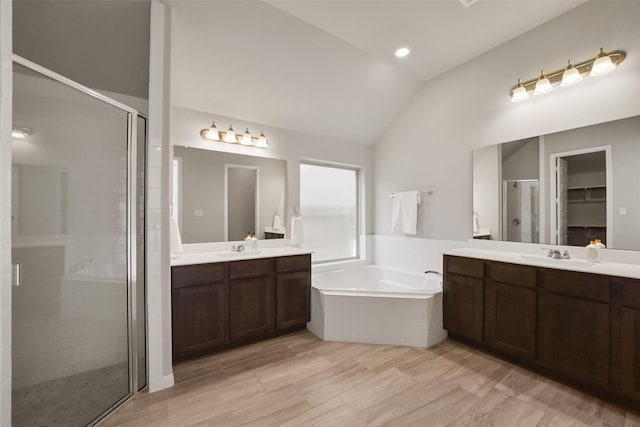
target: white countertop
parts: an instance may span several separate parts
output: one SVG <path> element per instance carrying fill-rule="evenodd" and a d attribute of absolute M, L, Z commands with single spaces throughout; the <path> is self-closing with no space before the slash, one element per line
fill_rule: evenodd
<path fill-rule="evenodd" d="M 630 264 L 610 262 L 591 263 L 587 262 L 583 259 L 574 259 L 568 260 L 548 258 L 542 255 L 535 255 L 524 253 L 467 248 L 444 250 L 443 254 L 448 255 L 465 257 L 495 261 L 540 267 L 582 272 L 605 275 L 626 277 L 631 278 L 640 279 L 640 266 L 636 264 Z"/>
<path fill-rule="evenodd" d="M 171 266 L 176 266 L 233 261 L 255 259 L 278 257 L 297 255 L 311 254 L 312 251 L 289 246 L 275 247 L 260 248 L 257 250 L 247 250 L 243 252 L 219 251 L 197 252 L 186 252 L 171 255 Z"/>

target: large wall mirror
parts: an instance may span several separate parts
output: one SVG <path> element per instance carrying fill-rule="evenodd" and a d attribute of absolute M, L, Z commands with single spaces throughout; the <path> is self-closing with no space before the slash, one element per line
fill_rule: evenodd
<path fill-rule="evenodd" d="M 272 238 L 284 238 L 286 233 L 284 225 L 284 211 L 286 204 L 286 164 L 284 160 L 280 160 L 236 154 L 179 146 L 174 146 L 173 175 L 172 217 L 177 221 L 183 243 L 198 243 L 243 240 L 248 233 L 255 233 L 259 239 Z"/>
<path fill-rule="evenodd" d="M 474 238 L 530 243 L 586 246 L 591 240 L 599 239 L 610 248 L 640 251 L 640 116 L 628 118 L 476 149 L 473 154 L 473 220 Z"/>

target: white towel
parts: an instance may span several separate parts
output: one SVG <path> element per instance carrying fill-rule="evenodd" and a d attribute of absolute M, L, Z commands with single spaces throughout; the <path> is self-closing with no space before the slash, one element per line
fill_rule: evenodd
<path fill-rule="evenodd" d="M 304 241 L 304 232 L 302 218 L 300 217 L 292 217 L 291 222 L 290 232 L 290 236 L 291 244 L 295 247 L 301 248 Z"/>
<path fill-rule="evenodd" d="M 176 253 L 183 252 L 183 244 L 181 238 L 180 232 L 175 218 L 171 218 L 170 235 L 170 248 L 171 252 Z"/>
<path fill-rule="evenodd" d="M 417 235 L 417 206 L 419 202 L 420 195 L 420 191 L 407 191 L 396 193 L 393 202 L 392 219 L 391 232 L 401 232 L 406 234 Z"/>

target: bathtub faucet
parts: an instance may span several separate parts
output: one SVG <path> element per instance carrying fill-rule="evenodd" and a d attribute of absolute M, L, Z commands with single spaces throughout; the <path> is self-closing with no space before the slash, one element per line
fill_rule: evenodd
<path fill-rule="evenodd" d="M 434 270 L 429 270 L 425 271 L 425 274 L 435 274 L 442 278 L 442 273 L 439 272 Z"/>

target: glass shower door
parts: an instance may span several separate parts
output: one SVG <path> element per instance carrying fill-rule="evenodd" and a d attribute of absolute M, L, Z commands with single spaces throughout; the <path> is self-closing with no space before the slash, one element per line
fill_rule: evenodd
<path fill-rule="evenodd" d="M 13 138 L 12 191 L 12 260 L 15 272 L 12 294 L 12 388 L 12 417 L 14 426 L 82 426 L 91 424 L 108 410 L 131 394 L 133 383 L 131 361 L 134 354 L 130 339 L 130 291 L 132 272 L 130 200 L 130 137 L 136 117 L 125 110 L 23 66 L 14 63 L 13 126 L 27 129 L 26 138 Z"/>

